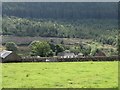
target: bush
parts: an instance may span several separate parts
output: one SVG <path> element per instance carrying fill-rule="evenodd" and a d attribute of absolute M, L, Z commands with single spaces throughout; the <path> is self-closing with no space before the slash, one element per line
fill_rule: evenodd
<path fill-rule="evenodd" d="M 44 41 L 35 41 L 31 43 L 30 46 L 32 55 L 37 56 L 45 57 L 48 56 L 52 56 L 53 54 L 53 52 L 51 48 L 50 47 L 49 43 Z"/>

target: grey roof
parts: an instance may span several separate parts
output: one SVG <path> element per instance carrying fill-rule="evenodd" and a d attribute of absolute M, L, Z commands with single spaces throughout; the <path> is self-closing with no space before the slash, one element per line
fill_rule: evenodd
<path fill-rule="evenodd" d="M 0 51 L 0 56 L 1 58 L 5 58 L 12 53 L 12 51 L 2 50 L 4 51 Z"/>

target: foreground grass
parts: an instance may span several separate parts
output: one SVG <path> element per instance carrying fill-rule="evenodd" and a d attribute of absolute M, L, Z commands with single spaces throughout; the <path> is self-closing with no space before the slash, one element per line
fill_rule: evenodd
<path fill-rule="evenodd" d="M 2 76 L 3 83 L 2 84 L 4 88 L 108 88 L 106 87 L 112 88 L 116 88 L 118 85 L 118 62 L 70 62 L 48 63 L 43 62 L 39 63 L 4 63 L 2 66 L 3 72 L 2 70 L 3 76 Z"/>

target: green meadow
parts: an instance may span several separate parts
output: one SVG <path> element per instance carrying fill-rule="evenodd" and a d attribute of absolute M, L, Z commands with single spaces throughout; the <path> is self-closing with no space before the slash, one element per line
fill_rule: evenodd
<path fill-rule="evenodd" d="M 50 62 L 31 63 L 3 63 L 2 66 L 2 87 L 5 88 L 114 88 L 118 87 L 118 63 L 117 61 L 111 62 L 94 62 L 90 61 L 90 62 Z"/>

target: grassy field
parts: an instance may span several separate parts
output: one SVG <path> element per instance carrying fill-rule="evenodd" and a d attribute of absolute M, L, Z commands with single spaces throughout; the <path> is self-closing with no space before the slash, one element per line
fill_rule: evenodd
<path fill-rule="evenodd" d="M 114 88 L 118 87 L 118 62 L 66 62 L 52 63 L 48 63 L 43 62 L 39 63 L 4 63 L 2 66 L 2 87 L 7 88 L 105 88 L 109 87 L 110 88 Z"/>

